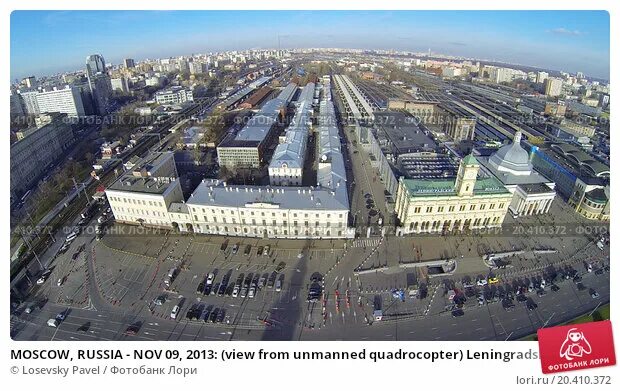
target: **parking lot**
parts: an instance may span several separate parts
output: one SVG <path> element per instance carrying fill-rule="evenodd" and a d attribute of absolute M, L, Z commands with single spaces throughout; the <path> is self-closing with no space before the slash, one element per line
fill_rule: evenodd
<path fill-rule="evenodd" d="M 586 235 L 490 235 L 462 234 L 445 236 L 385 237 L 358 238 L 350 241 L 320 241 L 268 240 L 181 235 L 165 231 L 134 232 L 127 226 L 119 233 L 111 223 L 100 240 L 95 240 L 94 217 L 63 253 L 56 256 L 44 281 L 31 301 L 34 311 L 17 318 L 31 338 L 80 339 L 97 335 L 99 339 L 132 338 L 150 340 L 162 338 L 203 339 L 498 339 L 512 338 L 592 308 L 609 300 L 609 246 L 599 249 Z M 569 223 L 574 217 L 562 202 L 556 202 L 556 215 L 517 220 L 520 226 Z M 72 311 L 59 327 L 63 332 L 48 333 L 45 324 L 46 312 L 62 312 L 68 308 Z M 416 263 L 455 258 L 457 267 L 446 274 L 433 274 L 432 270 Z M 484 258 L 483 254 L 512 252 L 495 265 Z M 373 311 L 382 309 L 383 321 L 374 322 Z M 416 292 L 411 292 L 411 273 L 416 275 Z M 77 330 L 89 323 L 90 335 Z M 125 332 L 139 322 L 134 335 Z M 76 328 L 67 331 L 63 324 Z M 358 275 L 358 269 L 370 272 Z"/>

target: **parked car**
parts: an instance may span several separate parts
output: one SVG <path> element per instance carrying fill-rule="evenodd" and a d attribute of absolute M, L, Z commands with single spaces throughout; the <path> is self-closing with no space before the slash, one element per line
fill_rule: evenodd
<path fill-rule="evenodd" d="M 270 252 L 270 245 L 266 245 L 264 248 L 263 252 L 263 256 L 269 256 Z"/>
<path fill-rule="evenodd" d="M 154 300 L 154 304 L 159 306 L 164 304 L 166 300 L 166 297 L 164 295 L 160 295 Z"/>
<path fill-rule="evenodd" d="M 259 246 L 257 250 L 257 256 L 259 256 L 263 254 L 264 247 L 263 246 Z"/>
<path fill-rule="evenodd" d="M 282 288 L 282 281 L 283 280 L 279 279 L 275 282 L 275 290 L 276 292 L 280 292 Z"/>
<path fill-rule="evenodd" d="M 250 254 L 251 250 L 251 245 L 247 244 L 245 247 L 244 251 L 244 255 L 246 255 L 246 256 Z"/>
<path fill-rule="evenodd" d="M 173 319 L 176 319 L 180 309 L 181 308 L 177 305 L 175 305 L 172 310 L 171 313 L 170 317 Z"/>
<path fill-rule="evenodd" d="M 52 319 L 48 319 L 47 324 L 50 327 L 54 327 L 54 328 L 58 327 L 59 323 L 60 322 L 56 319 L 50 318 Z"/>
<path fill-rule="evenodd" d="M 237 254 L 237 253 L 239 249 L 239 244 L 235 244 L 232 249 L 232 254 Z"/>

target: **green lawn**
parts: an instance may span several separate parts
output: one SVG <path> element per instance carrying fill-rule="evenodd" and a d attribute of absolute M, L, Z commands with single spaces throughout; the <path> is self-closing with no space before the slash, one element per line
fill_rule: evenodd
<path fill-rule="evenodd" d="M 580 324 L 595 321 L 606 320 L 610 319 L 610 304 L 606 304 L 599 307 L 591 316 L 589 312 L 583 315 L 565 323 L 561 324 L 562 325 Z M 525 341 L 537 341 L 537 334 L 532 334 L 527 336 L 520 339 L 520 340 Z"/>
<path fill-rule="evenodd" d="M 566 323 L 566 325 L 573 324 L 577 324 L 595 321 L 598 320 L 606 320 L 610 319 L 610 304 L 600 306 L 590 317 L 589 313 L 572 320 Z"/>

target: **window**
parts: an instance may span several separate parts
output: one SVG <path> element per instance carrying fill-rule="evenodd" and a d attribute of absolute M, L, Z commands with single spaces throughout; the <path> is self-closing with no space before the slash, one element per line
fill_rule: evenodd
<path fill-rule="evenodd" d="M 455 210 L 455 206 L 449 206 L 449 212 L 453 212 Z"/>
<path fill-rule="evenodd" d="M 480 210 L 485 210 L 486 206 L 485 204 L 481 204 L 480 206 Z"/>
<path fill-rule="evenodd" d="M 505 204 L 504 203 L 500 203 L 499 206 L 500 209 L 503 209 Z"/>
<path fill-rule="evenodd" d="M 421 207 L 418 207 L 414 208 L 414 213 L 420 213 L 421 209 Z"/>
<path fill-rule="evenodd" d="M 430 206 L 426 208 L 426 213 L 432 213 L 433 208 L 434 207 Z"/>
<path fill-rule="evenodd" d="M 439 206 L 441 207 L 438 207 L 438 212 L 440 213 L 444 211 L 444 207 L 443 206 Z"/>
<path fill-rule="evenodd" d="M 465 205 L 461 205 L 459 208 L 459 211 L 464 211 L 465 209 Z"/>
<path fill-rule="evenodd" d="M 495 209 L 495 205 L 493 202 L 491 205 L 490 203 L 489 209 Z"/>
<path fill-rule="evenodd" d="M 471 205 L 470 206 L 470 211 L 476 210 L 475 209 L 475 205 L 473 204 Z"/>

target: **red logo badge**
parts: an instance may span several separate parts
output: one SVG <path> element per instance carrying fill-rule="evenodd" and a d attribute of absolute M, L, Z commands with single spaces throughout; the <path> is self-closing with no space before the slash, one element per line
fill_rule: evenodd
<path fill-rule="evenodd" d="M 546 374 L 558 372 L 616 365 L 611 322 L 607 320 L 603 321 L 539 329 L 537 333 L 538 337 L 542 372 Z"/>

